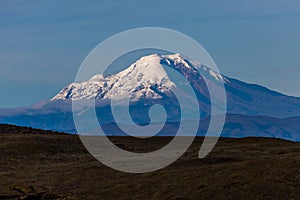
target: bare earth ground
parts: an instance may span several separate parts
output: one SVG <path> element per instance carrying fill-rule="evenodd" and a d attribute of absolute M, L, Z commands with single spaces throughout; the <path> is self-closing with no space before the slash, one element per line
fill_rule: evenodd
<path fill-rule="evenodd" d="M 300 199 L 300 143 L 275 139 L 259 138 L 229 139 L 224 138 L 220 139 L 213 151 L 204 159 L 198 159 L 197 154 L 203 138 L 197 138 L 186 154 L 170 166 L 155 172 L 144 174 L 129 174 L 116 171 L 105 166 L 89 155 L 76 135 L 69 135 L 4 125 L 0 125 L 0 199 L 179 199 Z M 153 138 L 143 141 L 125 137 L 120 138 L 112 138 L 111 140 L 121 147 L 135 152 L 154 150 L 168 143 L 171 138 Z"/>

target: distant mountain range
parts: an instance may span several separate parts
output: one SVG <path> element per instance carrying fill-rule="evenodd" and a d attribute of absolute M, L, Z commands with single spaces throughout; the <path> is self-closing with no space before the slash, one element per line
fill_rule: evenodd
<path fill-rule="evenodd" d="M 29 107 L 10 109 L 0 109 L 0 123 L 7 123 L 72 133 L 76 132 L 72 115 L 72 101 L 95 100 L 99 122 L 110 135 L 123 135 L 114 122 L 110 107 L 110 100 L 126 94 L 130 96 L 131 115 L 137 124 L 149 124 L 148 108 L 155 103 L 163 104 L 168 114 L 168 118 L 165 131 L 159 134 L 166 135 L 175 127 L 180 118 L 180 107 L 176 98 L 172 92 L 173 87 L 179 88 L 180 94 L 185 96 L 188 101 L 192 97 L 185 89 L 185 85 L 190 84 L 193 88 L 197 97 L 201 112 L 199 135 L 204 135 L 211 113 L 211 99 L 205 80 L 209 80 L 214 85 L 224 84 L 227 100 L 227 114 L 225 126 L 222 135 L 228 137 L 245 137 L 252 136 L 275 137 L 291 140 L 300 141 L 300 98 L 288 96 L 268 89 L 259 85 L 247 83 L 224 76 L 193 60 L 178 54 L 168 55 L 153 54 L 141 58 L 124 70 L 118 73 L 110 75 L 96 75 L 84 82 L 70 84 L 64 88 L 48 102 L 43 102 Z M 185 109 L 188 112 L 193 112 L 195 102 L 191 101 Z M 176 74 L 171 77 L 169 71 L 170 69 L 182 75 L 185 79 L 176 78 Z M 200 120 L 200 115 L 198 119 L 184 119 L 188 127 L 188 120 Z"/>

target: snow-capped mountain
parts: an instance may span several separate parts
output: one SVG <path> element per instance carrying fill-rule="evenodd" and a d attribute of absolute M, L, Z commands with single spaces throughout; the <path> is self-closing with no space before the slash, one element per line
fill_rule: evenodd
<path fill-rule="evenodd" d="M 184 76 L 187 81 L 192 85 L 198 98 L 203 116 L 209 115 L 210 109 L 210 95 L 203 77 L 210 81 L 211 84 L 216 84 L 223 83 L 226 90 L 227 98 L 227 112 L 234 114 L 259 115 L 265 115 L 275 117 L 287 117 L 300 116 L 300 98 L 287 96 L 255 84 L 250 84 L 224 76 L 203 65 L 198 62 L 185 57 L 179 54 L 165 55 L 154 54 L 141 58 L 124 70 L 116 74 L 103 76 L 104 75 L 96 75 L 84 82 L 80 83 L 72 83 L 61 90 L 51 101 L 64 100 L 99 99 L 112 99 L 116 96 L 129 94 L 133 102 L 136 102 L 147 99 L 161 99 L 172 96 L 171 91 L 172 87 L 179 87 L 178 82 L 175 83 L 168 75 L 166 68 L 168 67 L 175 70 Z M 182 91 L 182 94 L 189 98 L 188 94 Z"/>
<path fill-rule="evenodd" d="M 205 84 L 196 68 L 200 69 L 211 77 L 219 81 L 226 81 L 224 77 L 210 69 L 195 62 L 192 64 L 179 54 L 169 55 L 163 55 L 155 54 L 147 56 L 141 58 L 126 69 L 116 74 L 106 76 L 99 74 L 84 82 L 80 83 L 72 83 L 60 91 L 51 101 L 60 100 L 65 100 L 69 99 L 73 100 L 90 99 L 111 99 L 117 96 L 129 94 L 132 100 L 133 101 L 137 101 L 143 98 L 150 98 L 152 99 L 163 98 L 162 94 L 170 96 L 170 91 L 172 87 L 176 87 L 176 85 L 170 78 L 163 65 L 168 66 L 178 71 L 191 81 L 196 88 L 204 93 Z"/>
<path fill-rule="evenodd" d="M 155 98 L 159 98 L 160 95 L 155 92 L 151 87 L 156 86 L 158 90 L 165 93 L 172 87 L 176 86 L 169 78 L 166 71 L 164 69 L 160 64 L 162 57 L 158 55 L 150 55 L 142 58 L 123 71 L 113 75 L 109 76 L 104 76 L 100 74 L 93 76 L 91 79 L 81 83 L 73 83 L 66 87 L 55 96 L 52 100 L 67 99 L 75 100 L 96 98 L 97 99 L 108 99 L 113 98 L 117 95 L 121 95 L 130 94 L 132 98 L 137 100 L 142 97 Z"/>
<path fill-rule="evenodd" d="M 131 99 L 131 114 L 137 124 L 147 124 L 149 121 L 148 111 L 152 104 L 158 103 L 164 106 L 168 113 L 168 127 L 173 126 L 177 122 L 180 117 L 180 109 L 184 109 L 188 112 L 193 112 L 195 102 L 188 103 L 186 108 L 180 108 L 176 96 L 174 96 L 171 89 L 176 88 L 180 90 L 180 95 L 186 96 L 187 102 L 190 98 L 189 94 L 184 89 L 184 85 L 188 83 L 192 86 L 197 97 L 201 112 L 201 118 L 209 121 L 211 105 L 210 95 L 205 80 L 217 86 L 222 83 L 225 87 L 227 100 L 227 117 L 224 132 L 226 136 L 240 137 L 247 136 L 264 136 L 277 137 L 295 140 L 300 140 L 299 134 L 299 130 L 295 124 L 295 119 L 300 116 L 300 98 L 288 96 L 258 85 L 246 83 L 220 74 L 196 61 L 178 54 L 166 55 L 153 54 L 141 58 L 124 70 L 116 74 L 102 75 L 95 75 L 88 80 L 80 83 L 72 83 L 63 88 L 58 94 L 49 101 L 34 105 L 35 106 L 12 109 L 0 109 L 0 123 L 6 123 L 67 132 L 76 132 L 73 120 L 72 109 L 72 101 L 78 101 L 88 99 L 96 99 L 98 115 L 100 124 L 107 128 L 109 134 L 121 134 L 114 123 L 114 119 L 111 112 L 110 105 L 110 100 L 124 95 L 129 95 Z M 169 74 L 169 69 L 175 71 L 184 77 L 185 81 L 178 80 Z M 201 132 L 205 126 L 201 125 Z M 276 128 L 280 128 L 280 134 Z"/>

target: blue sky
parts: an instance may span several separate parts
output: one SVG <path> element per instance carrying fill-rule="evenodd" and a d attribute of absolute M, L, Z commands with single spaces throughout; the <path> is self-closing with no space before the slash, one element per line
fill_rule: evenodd
<path fill-rule="evenodd" d="M 170 28 L 185 33 L 203 45 L 213 58 L 223 74 L 248 82 L 261 84 L 268 87 L 289 95 L 300 96 L 300 25 L 300 1 L 284 0 L 262 0 L 246 1 L 241 0 L 227 1 L 97 1 L 24 1 L 0 0 L 0 89 L 2 94 L 0 100 L 0 107 L 15 107 L 33 104 L 42 100 L 47 100 L 54 96 L 61 88 L 74 80 L 77 71 L 82 61 L 95 46 L 109 36 L 128 29 L 147 26 L 154 26 Z"/>

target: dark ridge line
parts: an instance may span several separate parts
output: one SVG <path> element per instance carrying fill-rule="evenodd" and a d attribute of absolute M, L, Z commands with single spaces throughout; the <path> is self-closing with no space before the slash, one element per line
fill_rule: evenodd
<path fill-rule="evenodd" d="M 61 135 L 77 135 L 75 134 L 71 134 L 55 131 L 50 130 L 46 130 L 35 128 L 25 126 L 21 126 L 10 124 L 4 124 L 0 123 L 0 134 L 44 134 Z"/>

